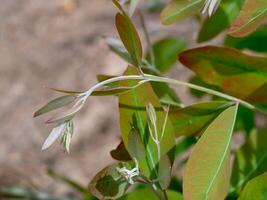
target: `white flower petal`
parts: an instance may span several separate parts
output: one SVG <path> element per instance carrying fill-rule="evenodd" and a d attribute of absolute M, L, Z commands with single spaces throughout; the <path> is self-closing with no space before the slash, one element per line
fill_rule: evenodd
<path fill-rule="evenodd" d="M 63 132 L 65 128 L 66 124 L 67 123 L 62 123 L 64 124 L 61 124 L 57 126 L 54 128 L 53 129 L 45 141 L 42 147 L 42 150 L 44 150 L 51 146 L 56 140 Z"/>

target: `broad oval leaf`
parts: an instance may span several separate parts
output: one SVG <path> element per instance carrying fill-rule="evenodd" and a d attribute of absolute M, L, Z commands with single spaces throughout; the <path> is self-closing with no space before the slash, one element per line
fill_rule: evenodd
<path fill-rule="evenodd" d="M 130 167 L 128 164 L 124 163 L 118 163 L 111 165 L 101 170 L 92 180 L 89 184 L 88 188 L 91 194 L 100 199 L 117 199 L 124 195 L 127 190 L 129 186 L 128 182 L 124 179 L 118 171 L 117 169 L 120 168 L 124 167 L 128 168 Z"/>
<path fill-rule="evenodd" d="M 186 165 L 184 174 L 183 185 L 184 196 L 185 200 L 208 200 L 206 199 L 215 200 L 223 200 L 228 193 L 230 178 L 230 146 L 238 105 L 229 108 L 224 111 L 210 124 L 201 137 L 193 149 L 193 151 Z"/>
<path fill-rule="evenodd" d="M 266 91 L 267 81 L 267 58 L 248 55 L 233 49 L 210 46 L 206 46 L 189 50 L 182 52 L 179 56 L 181 63 L 187 67 L 192 70 L 206 83 L 218 86 L 224 91 L 229 94 L 253 103 L 267 103 L 267 95 Z"/>
<path fill-rule="evenodd" d="M 213 101 L 209 102 L 206 102 L 198 103 L 188 106 L 184 108 L 175 108 L 170 110 L 170 118 L 172 122 L 175 131 L 175 135 L 176 137 L 185 136 L 196 136 L 200 134 L 219 114 L 230 106 L 234 104 L 233 103 L 224 101 Z"/>
<path fill-rule="evenodd" d="M 159 158 L 167 153 L 171 163 L 173 163 L 174 157 L 175 143 L 175 139 L 172 125 L 169 119 L 167 121 L 164 132 L 162 131 L 164 122 L 165 120 L 166 114 L 162 108 L 160 103 L 151 86 L 148 82 L 128 92 L 124 93 L 119 96 L 120 118 L 120 122 L 121 132 L 122 138 L 127 150 L 129 151 L 129 134 L 133 127 L 140 133 L 140 137 L 144 145 L 146 150 L 146 154 L 144 159 L 139 160 L 139 164 L 141 172 L 148 177 L 155 179 L 158 177 L 158 170 Z M 163 136 L 160 143 L 160 156 L 158 153 L 158 148 L 151 136 L 148 129 L 146 107 L 150 103 L 154 106 L 156 110 L 157 120 L 157 128 L 159 133 L 163 132 Z M 125 73 L 125 74 L 129 75 L 138 74 L 137 69 L 130 66 Z M 136 84 L 136 80 L 128 80 L 128 84 L 124 81 L 122 82 L 122 86 L 126 86 L 128 87 Z"/>
<path fill-rule="evenodd" d="M 138 189 L 130 193 L 119 199 L 120 200 L 142 200 L 140 199 L 147 200 L 158 200 L 158 197 L 150 190 L 152 189 Z M 168 199 L 169 200 L 181 200 L 183 199 L 181 194 L 177 192 L 169 190 L 166 191 Z"/>
<path fill-rule="evenodd" d="M 247 35 L 253 31 L 266 19 L 267 15 L 267 1 L 265 0 L 245 0 L 245 2 L 239 15 L 235 21 L 233 23 L 230 28 L 229 33 L 231 36 L 238 37 L 242 37 Z"/>
<path fill-rule="evenodd" d="M 161 22 L 166 25 L 172 24 L 178 20 L 183 19 L 187 17 L 191 16 L 197 13 L 203 7 L 205 0 L 172 0 L 169 5 L 167 5 L 164 9 L 161 14 Z"/>
<path fill-rule="evenodd" d="M 234 160 L 232 176 L 231 181 L 231 193 L 236 192 L 238 193 L 249 180 L 267 171 L 267 148 L 266 144 L 267 138 L 267 130 L 263 129 L 258 131 L 257 130 L 253 130 L 250 135 L 246 140 L 245 144 L 236 152 L 235 160 Z"/>
<path fill-rule="evenodd" d="M 229 27 L 238 14 L 241 8 L 242 4 L 244 0 L 225 0 L 220 3 L 220 5 L 217 10 L 212 16 L 208 17 L 207 18 L 203 23 L 197 39 L 198 42 L 204 42 L 209 40 L 213 38 Z"/>
<path fill-rule="evenodd" d="M 65 106 L 73 102 L 77 99 L 77 95 L 64 95 L 66 96 L 62 96 L 51 101 L 45 105 L 37 111 L 34 113 L 34 117 L 36 117 L 40 115 L 44 114 L 51 111 Z"/>
<path fill-rule="evenodd" d="M 266 200 L 267 198 L 267 174 L 265 173 L 249 181 L 240 195 L 241 196 L 237 199 L 240 200 Z"/>

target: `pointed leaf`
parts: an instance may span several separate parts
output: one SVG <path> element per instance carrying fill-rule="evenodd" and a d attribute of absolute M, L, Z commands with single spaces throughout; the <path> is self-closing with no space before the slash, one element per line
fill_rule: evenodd
<path fill-rule="evenodd" d="M 129 17 L 118 3 L 116 0 L 113 0 L 113 1 L 121 11 L 123 13 L 117 13 L 116 18 L 116 26 L 120 37 L 125 47 L 129 53 L 131 57 L 133 63 L 136 67 L 140 67 L 142 63 L 142 47 L 140 39 L 135 27 L 134 26 L 130 18 Z"/>
<path fill-rule="evenodd" d="M 172 0 L 170 4 L 165 7 L 161 14 L 161 22 L 166 25 L 172 24 L 178 20 L 186 18 L 195 14 L 199 12 L 203 6 L 205 1 L 206 0 Z"/>
<path fill-rule="evenodd" d="M 267 69 L 266 65 L 267 61 L 267 58 L 248 55 L 233 49 L 216 47 L 212 46 L 207 46 L 189 50 L 182 52 L 179 56 L 180 62 L 187 67 L 195 72 L 204 82 L 218 86 L 224 91 L 232 95 L 250 102 L 257 103 L 267 103 L 267 94 L 264 89 L 267 82 Z"/>
<path fill-rule="evenodd" d="M 77 99 L 77 95 L 65 95 L 67 96 L 62 96 L 51 101 L 34 113 L 34 117 L 36 117 L 40 115 L 44 114 L 53 110 L 60 108 L 69 104 L 73 102 Z"/>
<path fill-rule="evenodd" d="M 130 132 L 129 134 L 128 141 L 128 148 L 129 154 L 130 154 L 132 158 L 137 158 L 135 159 L 142 160 L 144 158 L 145 154 L 145 148 L 140 137 L 140 133 L 138 133 L 136 129 L 133 128 Z"/>
<path fill-rule="evenodd" d="M 230 179 L 230 145 L 237 111 L 238 105 L 229 108 L 222 112 L 209 126 L 205 131 L 195 146 L 191 155 L 186 165 L 184 176 L 183 188 L 184 194 L 184 198 L 187 200 L 205 200 L 210 199 L 223 200 L 226 196 L 228 192 L 228 188 Z"/>
<path fill-rule="evenodd" d="M 238 37 L 242 37 L 247 35 L 253 31 L 266 19 L 267 15 L 267 1 L 265 0 L 245 0 L 245 2 L 239 15 L 235 21 L 233 23 L 230 28 L 229 33 L 231 36 Z"/>

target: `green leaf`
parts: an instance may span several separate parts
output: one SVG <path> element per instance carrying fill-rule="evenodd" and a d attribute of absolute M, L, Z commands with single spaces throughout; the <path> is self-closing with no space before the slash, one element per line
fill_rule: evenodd
<path fill-rule="evenodd" d="M 221 2 L 219 7 L 215 13 L 211 16 L 206 18 L 206 20 L 204 21 L 200 31 L 198 35 L 197 41 L 200 42 L 204 42 L 209 40 L 213 38 L 229 27 L 238 14 L 240 10 L 244 0 L 225 0 Z"/>
<path fill-rule="evenodd" d="M 170 118 L 174 128 L 176 137 L 184 136 L 195 136 L 201 134 L 201 133 L 219 114 L 227 108 L 233 104 L 231 102 L 221 101 L 213 101 L 209 102 L 197 103 L 190 106 L 184 108 L 172 109 L 170 111 Z"/>
<path fill-rule="evenodd" d="M 245 49 L 247 49 L 258 52 L 267 52 L 267 26 L 263 26 L 263 27 L 258 29 L 257 31 L 253 32 L 247 36 L 246 37 L 238 38 L 232 37 L 228 35 L 225 39 L 224 44 L 225 45 L 229 47 L 231 47 L 242 50 Z"/>
<path fill-rule="evenodd" d="M 229 31 L 229 34 L 234 37 L 243 37 L 254 31 L 266 18 L 267 16 L 267 1 L 265 0 L 245 0 L 245 2 L 241 10 L 239 15 L 234 22 L 233 22 Z"/>
<path fill-rule="evenodd" d="M 253 130 L 250 135 L 246 140 L 245 144 L 236 152 L 236 156 L 234 161 L 231 182 L 231 192 L 240 192 L 240 191 L 244 185 L 245 184 L 251 179 L 267 171 L 267 148 L 266 144 L 267 138 L 267 130 L 265 129 L 259 131 Z"/>
<path fill-rule="evenodd" d="M 179 38 L 175 38 L 169 37 L 171 38 L 165 38 L 158 41 L 152 46 L 155 57 L 155 65 L 156 69 L 163 73 L 168 71 L 173 65 L 176 61 L 177 63 L 177 55 L 184 49 L 186 45 L 186 41 L 183 39 Z M 146 57 L 149 62 L 151 62 L 149 55 L 148 53 L 146 56 Z"/>
<path fill-rule="evenodd" d="M 128 141 L 130 133 L 133 127 L 137 130 L 140 134 L 141 139 L 146 149 L 146 153 L 145 158 L 139 161 L 140 169 L 144 175 L 153 179 L 157 178 L 158 174 L 158 170 L 159 158 L 167 153 L 171 163 L 173 163 L 174 155 L 175 139 L 173 129 L 170 121 L 168 119 L 165 127 L 165 131 L 162 130 L 166 115 L 160 104 L 160 103 L 151 86 L 148 82 L 139 87 L 132 90 L 128 92 L 124 93 L 119 96 L 120 116 L 120 120 L 121 132 L 122 138 L 127 150 L 129 151 Z M 160 156 L 158 153 L 158 147 L 153 140 L 147 126 L 147 119 L 146 106 L 150 103 L 154 106 L 156 110 L 157 122 L 157 128 L 158 132 L 162 137 L 160 144 Z M 136 68 L 129 67 L 125 73 L 125 75 L 129 75 L 138 74 Z M 122 86 L 132 86 L 137 83 L 135 80 L 128 80 L 127 85 L 123 81 Z"/>
<path fill-rule="evenodd" d="M 238 105 L 229 108 L 224 111 L 210 124 L 201 137 L 193 149 L 193 151 L 186 165 L 184 175 L 183 184 L 184 198 L 190 200 L 188 199 L 197 200 L 205 200 L 210 199 L 223 200 L 226 196 L 228 192 L 228 188 L 230 180 L 230 146 Z"/>
<path fill-rule="evenodd" d="M 51 111 L 65 106 L 73 102 L 77 99 L 77 95 L 64 95 L 66 96 L 62 96 L 51 101 L 45 105 L 37 111 L 34 113 L 34 117 L 36 117 L 40 115 L 44 114 Z"/>
<path fill-rule="evenodd" d="M 125 146 L 122 141 L 121 141 L 119 145 L 114 150 L 110 151 L 110 153 L 113 159 L 114 158 L 115 160 L 122 161 L 130 161 L 132 160 L 131 157 L 125 147 Z"/>
<path fill-rule="evenodd" d="M 253 103 L 267 103 L 267 95 L 266 91 L 267 81 L 267 67 L 266 69 L 267 58 L 248 55 L 233 49 L 216 47 L 212 46 L 207 46 L 189 50 L 182 52 L 179 56 L 181 63 L 193 71 L 206 83 L 218 86 L 224 91 L 229 94 Z"/>
<path fill-rule="evenodd" d="M 128 148 L 129 154 L 130 154 L 132 158 L 138 158 L 136 159 L 140 160 L 144 159 L 145 155 L 145 148 L 140 137 L 140 132 L 139 134 L 135 128 L 132 128 L 132 129 L 129 134 L 128 139 Z"/>
<path fill-rule="evenodd" d="M 147 200 L 158 200 L 158 197 L 149 189 L 139 189 L 130 193 L 119 199 L 120 200 L 142 200 L 140 199 Z M 168 200 L 181 200 L 183 199 L 181 194 L 177 192 L 169 190 L 168 189 L 167 194 Z"/>
<path fill-rule="evenodd" d="M 130 168 L 129 164 L 123 163 L 117 163 L 112 165 L 111 165 L 101 170 L 92 180 L 89 184 L 88 188 L 89 188 L 90 193 L 99 199 L 115 199 L 119 198 L 124 195 L 127 190 L 129 186 L 129 185 L 125 179 L 125 178 L 121 176 L 117 169 L 123 167 Z"/>
<path fill-rule="evenodd" d="M 267 198 L 267 174 L 265 173 L 255 178 L 248 182 L 241 194 L 238 200 L 266 200 Z"/>
<path fill-rule="evenodd" d="M 140 67 L 142 63 L 142 47 L 139 35 L 138 34 L 136 29 L 133 24 L 131 20 L 119 4 L 118 4 L 117 0 L 113 0 L 114 4 L 120 9 L 121 13 L 117 13 L 116 18 L 116 26 L 120 37 L 125 47 L 131 56 L 132 62 L 136 67 Z"/>
<path fill-rule="evenodd" d="M 185 0 L 172 0 L 170 4 L 165 7 L 161 14 L 161 22 L 166 25 L 172 24 L 178 20 L 180 20 L 186 18 L 195 14 L 199 12 L 201 8 L 202 8 L 205 1 L 203 0 L 189 0 L 191 1 Z"/>

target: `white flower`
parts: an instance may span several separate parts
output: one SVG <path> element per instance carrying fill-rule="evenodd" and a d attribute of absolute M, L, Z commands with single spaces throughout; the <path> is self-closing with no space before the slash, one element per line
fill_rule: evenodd
<path fill-rule="evenodd" d="M 209 17 L 210 16 L 215 12 L 219 5 L 221 1 L 222 0 L 206 0 L 205 3 L 204 7 L 202 11 L 202 13 L 204 13 L 208 12 Z"/>
<path fill-rule="evenodd" d="M 121 175 L 121 176 L 125 178 L 128 183 L 132 185 L 134 184 L 134 182 L 133 178 L 137 176 L 139 176 L 140 172 L 139 171 L 139 167 L 138 162 L 136 158 L 134 158 L 135 166 L 133 169 L 128 169 L 125 167 L 121 168 L 117 168 L 117 170 Z"/>

